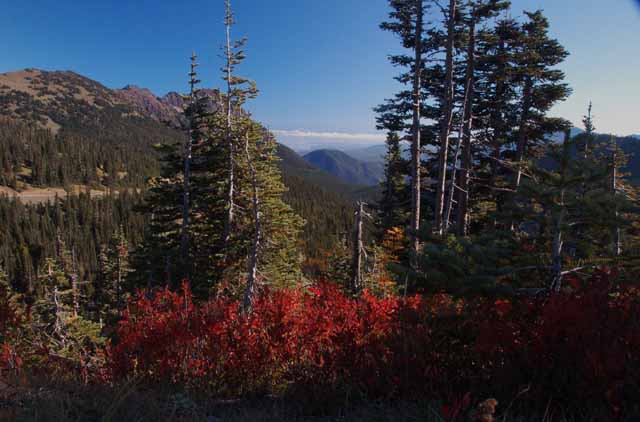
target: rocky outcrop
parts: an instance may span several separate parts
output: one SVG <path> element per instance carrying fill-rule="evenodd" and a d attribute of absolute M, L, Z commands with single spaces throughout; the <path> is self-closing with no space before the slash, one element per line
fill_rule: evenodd
<path fill-rule="evenodd" d="M 153 119 L 167 124 L 172 127 L 177 128 L 183 127 L 185 122 L 182 110 L 178 105 L 175 106 L 164 101 L 164 98 L 159 98 L 148 89 L 139 87 L 134 85 L 128 85 L 123 88 L 116 91 L 118 96 L 124 101 L 131 105 L 135 110 L 144 115 Z"/>

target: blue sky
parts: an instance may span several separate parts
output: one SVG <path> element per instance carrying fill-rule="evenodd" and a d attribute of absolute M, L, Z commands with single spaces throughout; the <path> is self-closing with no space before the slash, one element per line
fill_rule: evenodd
<path fill-rule="evenodd" d="M 354 146 L 376 142 L 373 107 L 398 89 L 392 79 L 397 71 L 386 62 L 386 55 L 398 50 L 394 37 L 377 29 L 387 13 L 387 0 L 233 0 L 238 25 L 234 29 L 236 36 L 248 36 L 247 60 L 240 73 L 257 80 L 262 95 L 249 106 L 255 117 L 274 130 L 290 143 L 342 143 Z M 170 90 L 185 90 L 188 58 L 193 48 L 201 57 L 201 76 L 206 86 L 219 86 L 220 46 L 223 40 L 223 0 L 193 0 L 189 2 L 170 0 L 11 0 L 4 2 L 0 16 L 0 73 L 27 67 L 74 70 L 116 89 L 130 83 L 144 86 L 161 95 Z M 574 91 L 571 99 L 555 108 L 553 114 L 567 118 L 578 125 L 589 100 L 593 100 L 598 131 L 622 134 L 640 133 L 640 78 L 640 9 L 635 0 L 512 0 L 514 16 L 525 10 L 543 8 L 551 21 L 552 33 L 573 53 L 562 67 Z"/>

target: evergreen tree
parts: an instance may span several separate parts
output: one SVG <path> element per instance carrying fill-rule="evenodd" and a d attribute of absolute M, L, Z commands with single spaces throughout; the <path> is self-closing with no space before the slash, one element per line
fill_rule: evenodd
<path fill-rule="evenodd" d="M 519 93 L 515 82 L 516 76 L 515 56 L 520 36 L 520 26 L 513 18 L 500 18 L 494 27 L 479 34 L 478 41 L 478 58 L 476 66 L 478 70 L 476 103 L 475 112 L 477 121 L 482 122 L 483 129 L 475 133 L 480 145 L 479 156 L 475 159 L 478 164 L 477 176 L 483 186 L 478 190 L 483 200 L 493 206 L 493 220 L 488 222 L 490 226 L 496 227 L 496 214 L 502 214 L 502 207 L 507 194 L 512 189 L 508 178 L 511 174 L 505 164 L 505 154 L 509 149 L 514 131 L 517 126 L 519 116 L 517 104 Z"/>
<path fill-rule="evenodd" d="M 257 251 L 260 263 L 259 274 L 263 281 L 275 287 L 286 287 L 294 285 L 299 278 L 298 241 L 303 222 L 282 199 L 286 190 L 278 164 L 277 145 L 273 136 L 260 125 L 246 115 L 236 118 L 232 139 L 237 145 L 236 151 L 249 150 L 248 154 L 236 155 L 235 202 L 237 209 L 233 234 L 226 243 L 222 235 L 226 213 L 226 178 L 217 176 L 226 172 L 226 167 L 221 165 L 226 157 L 225 121 L 216 115 L 210 120 L 211 140 L 204 146 L 206 150 L 205 167 L 216 171 L 199 174 L 199 186 L 211 186 L 206 193 L 199 195 L 195 201 L 196 213 L 202 217 L 198 222 L 196 243 L 206 246 L 199 255 L 209 257 L 210 280 L 232 282 L 245 273 L 257 231 L 254 198 L 254 186 L 258 195 L 260 226 L 260 245 Z"/>
<path fill-rule="evenodd" d="M 346 289 L 348 289 L 350 285 L 352 277 L 351 265 L 352 263 L 352 256 L 348 246 L 347 237 L 343 237 L 335 246 L 329 255 L 328 259 L 327 280 L 331 282 L 342 286 Z"/>
<path fill-rule="evenodd" d="M 476 1 L 472 0 L 465 5 L 468 9 L 462 18 L 466 27 L 466 63 L 464 83 L 464 92 L 462 108 L 462 117 L 461 134 L 458 141 L 462 143 L 461 152 L 461 165 L 459 177 L 456 184 L 455 172 L 457 167 L 457 160 L 454 160 L 450 197 L 448 206 L 450 207 L 455 192 L 457 196 L 457 214 L 456 233 L 460 236 L 465 236 L 469 233 L 470 217 L 470 192 L 472 187 L 470 183 L 474 160 L 474 154 L 472 142 L 472 132 L 475 126 L 483 125 L 482 119 L 476 119 L 477 102 L 476 98 L 478 81 L 477 58 L 478 50 L 477 46 L 478 28 L 487 20 L 494 17 L 500 12 L 508 8 L 511 4 L 505 1 L 491 0 Z M 447 212 L 444 228 L 448 228 L 449 216 Z"/>
<path fill-rule="evenodd" d="M 113 235 L 108 244 L 103 246 L 100 254 L 101 268 L 101 284 L 96 292 L 97 302 L 102 311 L 101 314 L 107 315 L 116 313 L 123 308 L 126 298 L 126 281 L 128 274 L 132 271 L 129 262 L 129 249 L 128 242 L 122 225 Z"/>
<path fill-rule="evenodd" d="M 295 284 L 299 277 L 299 269 L 297 243 L 303 222 L 282 199 L 286 189 L 282 181 L 275 139 L 242 108 L 246 100 L 257 95 L 255 82 L 236 76 L 233 72 L 245 57 L 240 49 L 245 40 L 231 45 L 227 37 L 227 66 L 222 70 L 227 84 L 224 113 L 214 113 L 206 118 L 206 138 L 194 151 L 194 181 L 196 191 L 193 203 L 194 215 L 198 215 L 198 221 L 194 221 L 194 243 L 198 245 L 196 260 L 206 274 L 211 287 L 221 282 L 239 294 L 243 291 L 248 297 L 244 304 L 249 308 L 255 285 L 260 281 L 276 287 L 287 287 Z M 227 31 L 233 22 L 230 5 L 227 1 Z M 247 281 L 238 286 L 238 280 Z"/>
<path fill-rule="evenodd" d="M 421 234 L 426 245 L 419 256 L 417 269 L 413 270 L 402 265 L 394 265 L 392 268 L 398 279 L 406 280 L 409 290 L 430 293 L 446 293 L 461 296 L 471 296 L 480 294 L 497 295 L 510 295 L 515 293 L 509 276 L 513 273 L 511 258 L 517 245 L 510 233 L 490 232 L 464 237 L 449 235 L 443 239 L 438 235 L 423 231 Z"/>
<path fill-rule="evenodd" d="M 183 143 L 163 144 L 156 146 L 162 165 L 161 176 L 150 181 L 144 205 L 138 211 L 149 216 L 145 231 L 145 241 L 143 247 L 136 251 L 134 259 L 136 272 L 134 278 L 139 285 L 164 283 L 177 287 L 182 279 L 188 278 L 197 289 L 199 284 L 207 284 L 206 273 L 199 271 L 196 247 L 195 242 L 193 214 L 194 203 L 198 194 L 197 172 L 202 172 L 202 157 L 198 155 L 202 144 L 207 142 L 208 96 L 198 88 L 196 53 L 191 56 L 191 66 L 189 74 L 190 93 L 186 98 L 188 102 L 185 111 L 188 122 L 188 136 L 184 137 Z"/>
<path fill-rule="evenodd" d="M 577 152 L 576 141 L 571 139 L 568 128 L 562 146 L 553 146 L 550 153 L 555 162 L 554 168 L 548 169 L 529 163 L 526 168 L 529 178 L 523 180 L 519 194 L 519 215 L 523 222 L 530 226 L 537 228 L 537 242 L 542 245 L 551 244 L 550 251 L 541 250 L 547 257 L 545 266 L 549 271 L 549 288 L 556 292 L 561 290 L 563 277 L 578 270 L 586 270 L 613 258 L 618 254 L 610 246 L 615 243 L 617 230 L 628 225 L 629 221 L 619 216 L 618 211 L 629 210 L 631 203 L 611 190 L 613 167 L 610 160 L 587 158 Z"/>
<path fill-rule="evenodd" d="M 383 181 L 381 182 L 382 190 L 382 197 L 378 204 L 379 230 L 382 234 L 393 227 L 406 227 L 408 224 L 408 216 L 406 211 L 410 200 L 405 180 L 406 171 L 408 163 L 402 156 L 400 141 L 398 134 L 394 132 L 390 132 L 387 137 L 387 154 L 385 158 L 385 172 Z"/>
<path fill-rule="evenodd" d="M 446 176 L 448 167 L 449 139 L 452 127 L 455 89 L 454 82 L 454 46 L 456 35 L 456 21 L 458 13 L 458 0 L 449 0 L 449 5 L 447 9 L 442 9 L 445 20 L 446 33 L 444 37 L 445 51 L 445 66 L 444 91 L 441 96 L 442 100 L 442 114 L 440 120 L 439 148 L 437 176 L 435 216 L 434 228 L 436 233 L 443 235 L 445 228 L 444 216 L 445 204 Z"/>
<path fill-rule="evenodd" d="M 527 20 L 522 26 L 522 31 L 515 61 L 516 69 L 516 81 L 521 88 L 520 115 L 516 138 L 515 159 L 515 173 L 512 183 L 513 190 L 517 190 L 520 185 L 522 176 L 522 163 L 527 159 L 539 156 L 540 147 L 544 146 L 546 136 L 562 129 L 564 123 L 561 119 L 549 118 L 546 114 L 556 103 L 565 99 L 571 92 L 568 86 L 563 81 L 565 76 L 563 72 L 554 67 L 563 62 L 569 54 L 559 42 L 549 37 L 549 23 L 540 10 L 535 12 L 525 12 Z"/>
<path fill-rule="evenodd" d="M 245 78 L 235 75 L 235 67 L 242 63 L 245 57 L 243 49 L 247 38 L 237 41 L 231 41 L 231 29 L 235 23 L 230 0 L 225 0 L 225 17 L 226 43 L 224 47 L 225 65 L 222 70 L 227 87 L 225 102 L 226 123 L 225 130 L 228 157 L 227 162 L 227 216 L 225 222 L 224 241 L 227 245 L 233 232 L 236 207 L 235 199 L 236 191 L 236 172 L 235 168 L 236 156 L 236 142 L 233 138 L 234 124 L 234 117 L 239 114 L 246 99 L 255 97 L 258 93 L 254 82 Z"/>
<path fill-rule="evenodd" d="M 420 0 L 404 1 L 400 0 L 389 0 L 392 11 L 389 13 L 390 20 L 381 24 L 382 29 L 393 33 L 399 37 L 403 47 L 412 51 L 410 55 L 395 55 L 390 57 L 391 64 L 404 67 L 408 70 L 395 79 L 411 88 L 402 91 L 382 105 L 375 109 L 379 115 L 377 119 L 379 128 L 395 133 L 405 132 L 407 137 L 411 144 L 411 164 L 409 174 L 411 182 L 411 201 L 409 225 L 413 234 L 419 232 L 422 216 L 422 179 L 423 175 L 422 156 L 424 141 L 424 129 L 421 121 L 426 112 L 425 100 L 423 86 L 429 82 L 425 75 L 425 57 L 432 47 L 425 38 L 426 33 L 424 18 L 428 8 L 427 2 Z M 419 248 L 418 235 L 413 235 L 412 249 L 415 255 Z"/>

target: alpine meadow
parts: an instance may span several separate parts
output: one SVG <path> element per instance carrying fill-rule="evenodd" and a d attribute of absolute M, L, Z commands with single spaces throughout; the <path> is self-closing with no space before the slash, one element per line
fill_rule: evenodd
<path fill-rule="evenodd" d="M 29 0 L 9 5 L 0 20 L 0 122 L 0 421 L 276 421 L 583 422 L 640 420 L 640 125 L 636 100 L 640 94 L 640 8 L 631 0 L 610 3 L 593 0 L 300 0 L 195 0 L 189 3 L 104 1 L 41 3 Z"/>

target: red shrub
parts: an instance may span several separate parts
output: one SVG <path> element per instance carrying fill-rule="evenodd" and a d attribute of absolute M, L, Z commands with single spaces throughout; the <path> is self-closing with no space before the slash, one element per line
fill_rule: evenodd
<path fill-rule="evenodd" d="M 218 298 L 203 305 L 194 305 L 188 287 L 176 293 L 164 289 L 149 298 L 142 294 L 131 304 L 118 329 L 118 342 L 107 351 L 113 377 L 141 376 L 153 381 L 174 382 L 224 395 L 302 391 L 311 396 L 348 389 L 371 397 L 418 396 L 444 400 L 446 413 L 455 417 L 471 402 L 469 390 L 478 398 L 497 395 L 509 402 L 517 391 L 528 385 L 524 399 L 537 403 L 546 403 L 551 399 L 568 403 L 600 403 L 616 411 L 638 393 L 636 382 L 640 365 L 640 328 L 638 324 L 639 307 L 632 290 L 610 288 L 608 274 L 598 273 L 592 280 L 575 293 L 564 293 L 537 300 L 486 301 L 481 299 L 467 304 L 444 297 L 380 298 L 367 293 L 356 299 L 346 296 L 335 286 L 323 284 L 306 291 L 266 291 L 257 299 L 251 316 L 241 315 L 238 302 Z"/>
<path fill-rule="evenodd" d="M 0 286 L 0 379 L 7 372 L 16 372 L 21 369 L 23 362 L 22 358 L 15 344 L 23 323 L 22 319 L 11 304 L 6 289 Z"/>
<path fill-rule="evenodd" d="M 476 350 L 479 358 L 486 366 L 498 388 L 503 388 L 507 391 L 516 391 L 526 385 L 530 385 L 529 397 L 533 400 L 573 403 L 579 406 L 609 406 L 613 411 L 620 410 L 626 397 L 637 397 L 640 392 L 637 383 L 640 372 L 640 326 L 638 297 L 632 289 L 615 288 L 611 285 L 612 275 L 606 272 L 598 272 L 585 286 L 572 293 L 563 293 L 535 301 L 521 301 L 507 315 L 495 309 L 491 318 L 487 318 L 481 328 Z"/>

